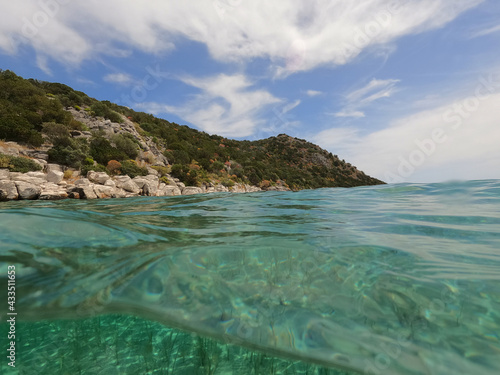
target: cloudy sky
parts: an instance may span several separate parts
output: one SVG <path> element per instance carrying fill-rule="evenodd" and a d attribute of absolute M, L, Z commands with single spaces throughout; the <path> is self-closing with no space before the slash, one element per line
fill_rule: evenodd
<path fill-rule="evenodd" d="M 64 83 L 101 100 L 108 100 L 206 131 L 237 139 L 258 139 L 284 133 L 314 142 L 370 174 L 389 182 L 429 182 L 463 179 L 500 178 L 500 2 L 496 0 L 249 0 L 117 1 L 25 0 L 21 2 L 5 2 L 0 13 L 0 69 L 10 69 L 24 77 Z"/>

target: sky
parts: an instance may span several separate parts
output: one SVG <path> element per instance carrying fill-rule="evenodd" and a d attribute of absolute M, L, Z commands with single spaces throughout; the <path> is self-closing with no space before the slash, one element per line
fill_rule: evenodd
<path fill-rule="evenodd" d="M 5 2 L 0 13 L 0 69 L 9 69 L 23 77 L 63 83 L 100 100 L 108 100 L 213 134 L 235 139 L 256 140 L 285 133 L 317 144 L 369 174 L 388 182 L 431 182 L 500 178 L 500 2 L 496 0 L 249 0 L 117 1 L 25 0 L 21 2 Z"/>

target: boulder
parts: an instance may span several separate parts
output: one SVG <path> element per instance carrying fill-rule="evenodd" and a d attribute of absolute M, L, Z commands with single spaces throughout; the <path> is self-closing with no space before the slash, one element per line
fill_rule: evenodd
<path fill-rule="evenodd" d="M 45 176 L 46 178 L 45 174 L 43 174 L 43 178 L 34 177 L 30 176 L 27 174 L 16 173 L 12 173 L 10 174 L 11 180 L 18 182 L 25 182 L 30 184 L 39 186 L 47 182 Z"/>
<path fill-rule="evenodd" d="M 99 199 L 110 198 L 113 196 L 113 193 L 115 189 L 109 186 L 100 185 L 96 184 L 95 186 L 94 184 L 94 191 L 96 195 Z"/>
<path fill-rule="evenodd" d="M 41 191 L 41 187 L 38 185 L 22 181 L 16 181 L 15 184 L 17 188 L 19 196 L 19 199 L 29 200 L 33 200 L 37 199 L 40 195 Z"/>
<path fill-rule="evenodd" d="M 80 179 L 75 181 L 74 185 L 80 187 L 86 186 L 90 186 L 91 184 L 91 182 L 86 178 L 82 178 Z"/>
<path fill-rule="evenodd" d="M 56 184 L 60 183 L 63 179 L 64 175 L 64 173 L 60 171 L 56 171 L 52 170 L 47 174 L 46 179 L 48 182 Z"/>
<path fill-rule="evenodd" d="M 180 189 L 177 186 L 173 185 L 167 185 L 163 183 L 160 183 L 157 195 L 160 196 L 179 196 L 182 194 Z"/>
<path fill-rule="evenodd" d="M 128 193 L 124 190 L 120 188 L 113 188 L 112 194 L 111 197 L 114 198 L 124 198 L 128 196 Z"/>
<path fill-rule="evenodd" d="M 10 180 L 10 171 L 7 169 L 0 169 L 0 180 Z"/>
<path fill-rule="evenodd" d="M 136 185 L 142 190 L 143 195 L 150 196 L 157 196 L 158 191 L 159 181 L 157 177 L 155 176 L 148 176 L 144 177 L 135 177 L 133 180 Z"/>
<path fill-rule="evenodd" d="M 158 176 L 159 175 L 158 171 L 148 166 L 147 168 L 149 176 L 150 175 Z"/>
<path fill-rule="evenodd" d="M 104 186 L 108 186 L 114 188 L 116 188 L 116 185 L 114 181 L 110 179 L 106 181 L 104 185 Z"/>
<path fill-rule="evenodd" d="M 60 165 L 56 164 L 46 164 L 44 170 L 48 173 L 52 171 L 61 172 L 63 172 L 62 167 Z"/>
<path fill-rule="evenodd" d="M 0 180 L 0 201 L 11 200 L 17 200 L 19 195 L 18 192 L 16 185 L 14 182 L 6 180 Z"/>
<path fill-rule="evenodd" d="M 71 189 L 70 194 L 69 192 L 70 197 L 76 197 L 76 193 L 80 199 L 97 199 L 97 196 L 94 191 L 94 186 L 93 184 L 85 185 L 83 184 L 78 186 Z"/>
<path fill-rule="evenodd" d="M 116 187 L 121 188 L 127 191 L 135 194 L 139 194 L 141 190 L 132 180 L 129 176 L 116 176 L 114 179 L 116 186 Z"/>
<path fill-rule="evenodd" d="M 41 200 L 58 200 L 63 199 L 68 197 L 68 195 L 64 187 L 58 186 L 57 184 L 49 182 L 41 186 L 41 192 L 39 198 Z"/>
<path fill-rule="evenodd" d="M 110 180 L 111 178 L 107 173 L 103 172 L 99 172 L 89 171 L 87 174 L 87 179 L 91 181 L 92 182 L 103 185 L 107 182 L 106 181 Z"/>
<path fill-rule="evenodd" d="M 184 183 L 180 182 L 176 182 L 176 184 L 181 190 L 185 188 L 186 187 Z"/>
<path fill-rule="evenodd" d="M 201 188 L 197 187 L 196 187 L 189 186 L 182 189 L 182 195 L 187 195 L 202 194 L 203 192 Z"/>

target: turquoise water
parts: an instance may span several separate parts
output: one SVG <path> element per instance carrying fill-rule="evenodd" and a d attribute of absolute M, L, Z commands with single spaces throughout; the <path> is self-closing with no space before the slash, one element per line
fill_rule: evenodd
<path fill-rule="evenodd" d="M 158 198 L 131 198 L 119 200 L 0 203 L 1 285 L 6 285 L 7 265 L 16 265 L 17 356 L 16 369 L 19 373 L 116 374 L 494 374 L 500 373 L 500 181 L 474 181 L 424 185 L 408 184 L 346 189 L 325 189 L 296 192 L 263 192 L 247 194 L 219 194 Z M 5 323 L 6 302 L 1 302 L 2 321 L 0 332 L 5 347 L 8 327 Z M 10 374 L 6 359 L 2 357 L 0 369 Z M 0 301 L 7 301 L 6 287 L 1 286 Z"/>

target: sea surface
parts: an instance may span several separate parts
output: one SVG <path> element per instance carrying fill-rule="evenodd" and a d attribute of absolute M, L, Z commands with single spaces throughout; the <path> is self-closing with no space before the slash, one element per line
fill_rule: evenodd
<path fill-rule="evenodd" d="M 347 189 L 324 189 L 295 192 L 224 193 L 177 197 L 148 197 L 108 200 L 23 201 L 0 203 L 0 328 L 1 342 L 0 370 L 1 374 L 319 374 L 443 374 L 499 375 L 500 371 L 500 180 L 432 184 L 405 184 Z M 16 368 L 8 367 L 7 265 L 14 265 L 16 273 Z"/>

